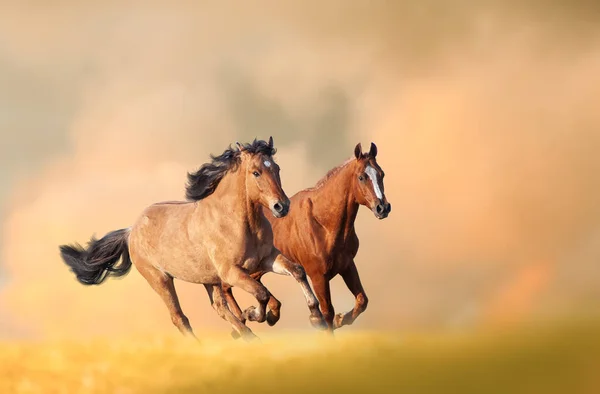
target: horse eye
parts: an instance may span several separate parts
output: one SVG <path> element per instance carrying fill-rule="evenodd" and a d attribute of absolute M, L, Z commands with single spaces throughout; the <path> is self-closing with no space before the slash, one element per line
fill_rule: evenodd
<path fill-rule="evenodd" d="M 256 171 L 254 171 L 253 174 L 255 177 L 259 177 L 261 175 Z"/>
<path fill-rule="evenodd" d="M 359 178 L 360 181 L 363 181 L 364 179 L 363 175 L 360 175 Z"/>

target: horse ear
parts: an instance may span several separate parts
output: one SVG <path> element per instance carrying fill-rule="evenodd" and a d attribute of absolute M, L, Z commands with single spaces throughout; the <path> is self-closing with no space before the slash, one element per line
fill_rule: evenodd
<path fill-rule="evenodd" d="M 361 143 L 358 143 L 355 148 L 354 152 L 356 159 L 360 159 L 362 156 L 362 148 Z"/>
<path fill-rule="evenodd" d="M 376 145 L 372 142 L 371 145 L 369 153 L 369 157 L 370 156 L 374 158 L 378 155 L 377 154 L 378 150 Z"/>
<path fill-rule="evenodd" d="M 237 142 L 236 143 L 237 146 L 239 151 L 241 152 L 245 150 L 244 146 L 241 143 Z"/>
<path fill-rule="evenodd" d="M 273 138 L 271 135 L 269 138 L 268 144 L 270 148 L 273 148 Z"/>

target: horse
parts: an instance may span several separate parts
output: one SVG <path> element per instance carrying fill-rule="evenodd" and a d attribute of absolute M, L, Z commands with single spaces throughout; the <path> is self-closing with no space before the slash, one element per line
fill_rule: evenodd
<path fill-rule="evenodd" d="M 368 299 L 361 283 L 354 259 L 359 249 L 359 241 L 355 229 L 355 221 L 360 205 L 368 207 L 378 219 L 385 219 L 391 211 L 391 205 L 385 196 L 383 179 L 385 174 L 377 162 L 377 146 L 372 142 L 368 153 L 363 153 L 360 142 L 354 149 L 354 157 L 328 172 L 314 187 L 301 191 L 291 197 L 290 214 L 281 220 L 266 212 L 266 216 L 273 228 L 275 246 L 287 257 L 303 266 L 311 280 L 328 332 L 332 334 L 334 330 L 353 323 L 367 308 Z M 355 298 L 355 306 L 350 312 L 335 314 L 330 291 L 330 280 L 340 274 Z M 228 304 L 235 315 L 240 317 L 242 313 L 233 295 L 231 287 L 224 283 L 223 288 Z M 281 303 L 272 295 L 268 307 L 276 309 L 269 311 L 279 320 Z M 251 276 L 259 281 L 266 271 L 259 271 Z M 277 320 L 273 319 L 268 324 L 275 324 Z"/>
<path fill-rule="evenodd" d="M 197 172 L 187 174 L 186 196 L 189 201 L 169 201 L 153 204 L 145 209 L 132 227 L 110 232 L 100 239 L 92 238 L 86 249 L 78 244 L 60 245 L 60 255 L 82 285 L 100 285 L 108 276 L 122 276 L 128 273 L 132 263 L 167 306 L 172 322 L 182 334 L 196 338 L 188 319 L 182 311 L 174 286 L 174 279 L 204 285 L 214 310 L 233 327 L 235 335 L 250 341 L 258 337 L 239 319 L 261 322 L 274 319 L 266 309 L 270 294 L 264 285 L 249 275 L 258 271 L 273 272 L 294 277 L 301 287 L 311 314 L 309 319 L 314 325 L 323 324 L 317 300 L 307 280 L 305 271 L 300 265 L 287 259 L 274 245 L 272 228 L 264 213 L 268 211 L 273 218 L 283 218 L 288 214 L 290 201 L 281 187 L 280 169 L 272 157 L 276 151 L 272 137 L 267 142 L 255 139 L 253 143 L 237 144 L 237 149 L 230 146 L 219 156 L 211 156 L 212 161 L 201 166 Z M 223 284 L 238 287 L 252 295 L 258 302 L 258 307 L 251 306 L 238 318 L 229 309 L 222 288 Z"/>

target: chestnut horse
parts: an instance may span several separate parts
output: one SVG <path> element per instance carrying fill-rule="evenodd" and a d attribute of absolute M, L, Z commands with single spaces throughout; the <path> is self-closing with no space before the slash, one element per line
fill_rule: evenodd
<path fill-rule="evenodd" d="M 372 142 L 369 153 L 363 153 L 360 143 L 356 146 L 353 158 L 330 171 L 315 187 L 299 192 L 291 198 L 290 214 L 282 219 L 277 219 L 272 215 L 265 213 L 273 228 L 275 246 L 288 258 L 301 264 L 310 278 L 329 332 L 346 325 L 350 325 L 367 307 L 368 299 L 360 280 L 354 260 L 359 247 L 359 242 L 354 225 L 360 204 L 367 206 L 379 220 L 386 218 L 392 209 L 385 196 L 383 180 L 384 174 L 376 159 L 377 147 Z M 329 281 L 339 273 L 355 297 L 355 306 L 350 312 L 334 315 Z M 224 284 L 225 295 L 232 312 L 239 317 L 242 313 L 232 293 L 231 287 Z M 280 302 L 272 296 L 269 302 L 270 313 L 277 318 L 267 321 L 272 326 L 279 317 Z M 267 271 L 256 272 L 253 277 L 259 280 Z"/>
<path fill-rule="evenodd" d="M 222 318 L 231 324 L 237 335 L 249 340 L 256 338 L 251 330 L 229 310 L 222 288 L 222 284 L 238 287 L 253 295 L 259 303 L 258 308 L 250 307 L 243 314 L 243 319 L 260 322 L 267 318 L 266 306 L 271 294 L 262 284 L 249 275 L 255 272 L 271 272 L 293 276 L 300 284 L 311 312 L 311 320 L 315 325 L 322 322 L 317 300 L 308 283 L 305 272 L 299 264 L 291 262 L 274 247 L 272 229 L 263 212 L 263 207 L 275 218 L 283 218 L 288 212 L 290 202 L 281 186 L 278 166 L 272 159 L 275 150 L 271 137 L 269 142 L 255 140 L 252 144 L 238 145 L 239 149 L 228 149 L 218 157 L 211 156 L 213 162 L 205 164 L 194 174 L 189 174 L 186 195 L 190 202 L 163 202 L 148 206 L 131 228 L 114 231 L 98 240 L 92 238 L 87 249 L 77 245 L 64 245 L 60 247 L 62 257 L 81 283 L 87 285 L 99 285 L 108 275 L 121 276 L 127 273 L 132 263 L 167 305 L 173 324 L 184 334 L 194 335 L 188 319 L 182 312 L 174 286 L 173 278 L 193 283 L 204 284 L 213 307 Z"/>

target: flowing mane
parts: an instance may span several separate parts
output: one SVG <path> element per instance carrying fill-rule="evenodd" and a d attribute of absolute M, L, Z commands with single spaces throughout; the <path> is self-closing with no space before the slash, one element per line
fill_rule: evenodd
<path fill-rule="evenodd" d="M 188 180 L 186 187 L 186 200 L 195 201 L 201 200 L 213 194 L 223 177 L 230 171 L 236 171 L 241 161 L 241 150 L 229 146 L 221 155 L 217 156 L 210 155 L 212 162 L 203 164 L 196 172 L 187 174 Z M 273 156 L 277 150 L 264 141 L 255 139 L 252 143 L 243 144 L 244 151 L 253 154 L 263 154 L 269 156 Z"/>
<path fill-rule="evenodd" d="M 338 166 L 332 169 L 321 179 L 317 182 L 315 186 L 305 189 L 305 191 L 310 191 L 315 190 L 320 188 L 335 175 L 338 173 L 349 164 L 354 160 L 354 158 L 350 158 Z"/>

